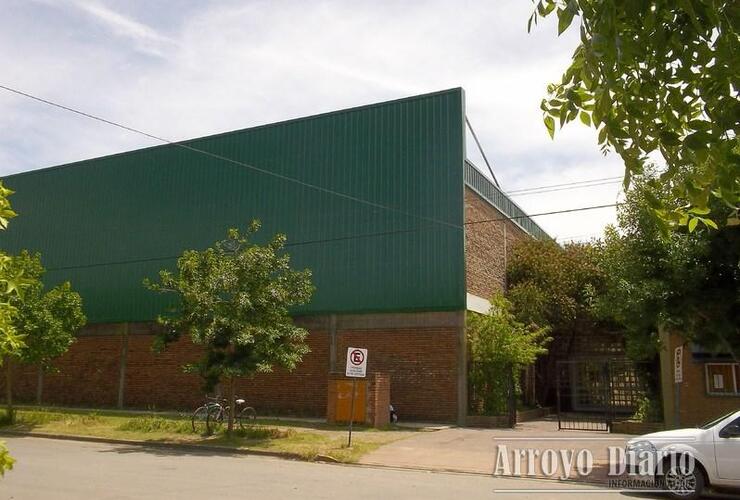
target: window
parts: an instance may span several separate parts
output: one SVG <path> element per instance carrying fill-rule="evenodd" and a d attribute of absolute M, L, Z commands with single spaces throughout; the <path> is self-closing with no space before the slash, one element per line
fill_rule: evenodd
<path fill-rule="evenodd" d="M 714 395 L 739 395 L 738 389 L 739 385 L 740 368 L 738 364 L 728 363 L 707 363 L 705 366 L 707 393 Z"/>

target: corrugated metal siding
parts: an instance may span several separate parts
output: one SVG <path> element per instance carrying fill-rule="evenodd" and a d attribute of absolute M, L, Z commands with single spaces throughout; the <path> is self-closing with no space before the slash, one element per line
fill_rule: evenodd
<path fill-rule="evenodd" d="M 160 268 L 173 268 L 176 256 L 188 248 L 201 249 L 224 237 L 227 227 L 245 227 L 253 217 L 263 221 L 262 238 L 284 231 L 295 266 L 312 268 L 317 289 L 313 302 L 296 313 L 405 311 L 412 310 L 456 310 L 465 308 L 463 221 L 463 101 L 461 88 L 448 91 L 337 112 L 188 141 L 187 145 L 332 190 L 399 209 L 407 214 L 369 206 L 257 172 L 238 165 L 170 145 L 155 147 L 7 177 L 4 183 L 17 192 L 11 202 L 20 215 L 0 238 L 2 247 L 12 252 L 25 248 L 41 252 L 49 284 L 69 279 L 83 296 L 90 322 L 148 320 L 156 317 L 166 305 L 163 298 L 143 288 L 142 278 L 155 276 Z M 386 232 L 390 234 L 361 237 L 356 236 Z M 419 218 L 444 221 L 448 226 Z"/>
<path fill-rule="evenodd" d="M 501 212 L 507 216 L 512 218 L 512 222 L 517 224 L 532 236 L 539 239 L 550 239 L 550 236 L 538 225 L 515 203 L 511 200 L 470 162 L 466 161 L 465 166 L 464 179 L 466 185 L 475 191 Z"/>

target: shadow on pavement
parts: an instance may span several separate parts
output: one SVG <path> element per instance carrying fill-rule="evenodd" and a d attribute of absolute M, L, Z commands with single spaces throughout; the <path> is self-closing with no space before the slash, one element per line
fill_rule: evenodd
<path fill-rule="evenodd" d="M 276 457 L 276 454 L 265 452 L 258 450 L 230 449 L 219 450 L 212 447 L 204 447 L 196 445 L 172 444 L 167 444 L 152 441 L 139 444 L 124 445 L 110 443 L 109 448 L 98 450 L 101 453 L 133 454 L 138 453 L 143 453 L 152 455 L 165 457 L 184 456 L 197 456 L 210 457 L 214 456 L 227 457 L 235 457 L 251 455 L 258 456 Z M 293 458 L 288 455 L 281 458 Z"/>

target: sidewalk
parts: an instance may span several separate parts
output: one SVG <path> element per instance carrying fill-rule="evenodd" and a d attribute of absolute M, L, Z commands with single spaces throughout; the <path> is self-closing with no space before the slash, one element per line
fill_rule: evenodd
<path fill-rule="evenodd" d="M 541 453 L 547 449 L 555 449 L 559 454 L 561 449 L 579 451 L 583 449 L 591 452 L 594 462 L 593 473 L 585 478 L 570 476 L 574 479 L 590 482 L 605 482 L 608 468 L 608 446 L 624 447 L 629 435 L 582 431 L 557 431 L 557 421 L 546 419 L 521 423 L 514 429 L 491 429 L 451 428 L 421 433 L 397 442 L 391 443 L 365 455 L 359 460 L 361 464 L 441 471 L 494 474 L 499 446 L 505 445 L 512 470 L 510 475 L 514 476 L 512 453 L 514 449 L 537 449 Z M 539 461 L 536 460 L 535 477 L 543 477 Z M 522 459 L 522 475 L 527 473 L 526 460 Z"/>

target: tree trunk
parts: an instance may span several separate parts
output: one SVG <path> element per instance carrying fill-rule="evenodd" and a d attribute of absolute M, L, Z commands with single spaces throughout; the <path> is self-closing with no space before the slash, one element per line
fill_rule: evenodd
<path fill-rule="evenodd" d="M 228 419 L 227 436 L 231 437 L 234 425 L 235 405 L 235 385 L 234 376 L 230 377 L 229 395 L 228 402 L 229 406 Z"/>
<path fill-rule="evenodd" d="M 15 417 L 13 405 L 12 390 L 12 379 L 11 358 L 7 355 L 4 360 L 6 368 L 6 406 L 7 416 L 9 423 L 14 423 Z"/>

